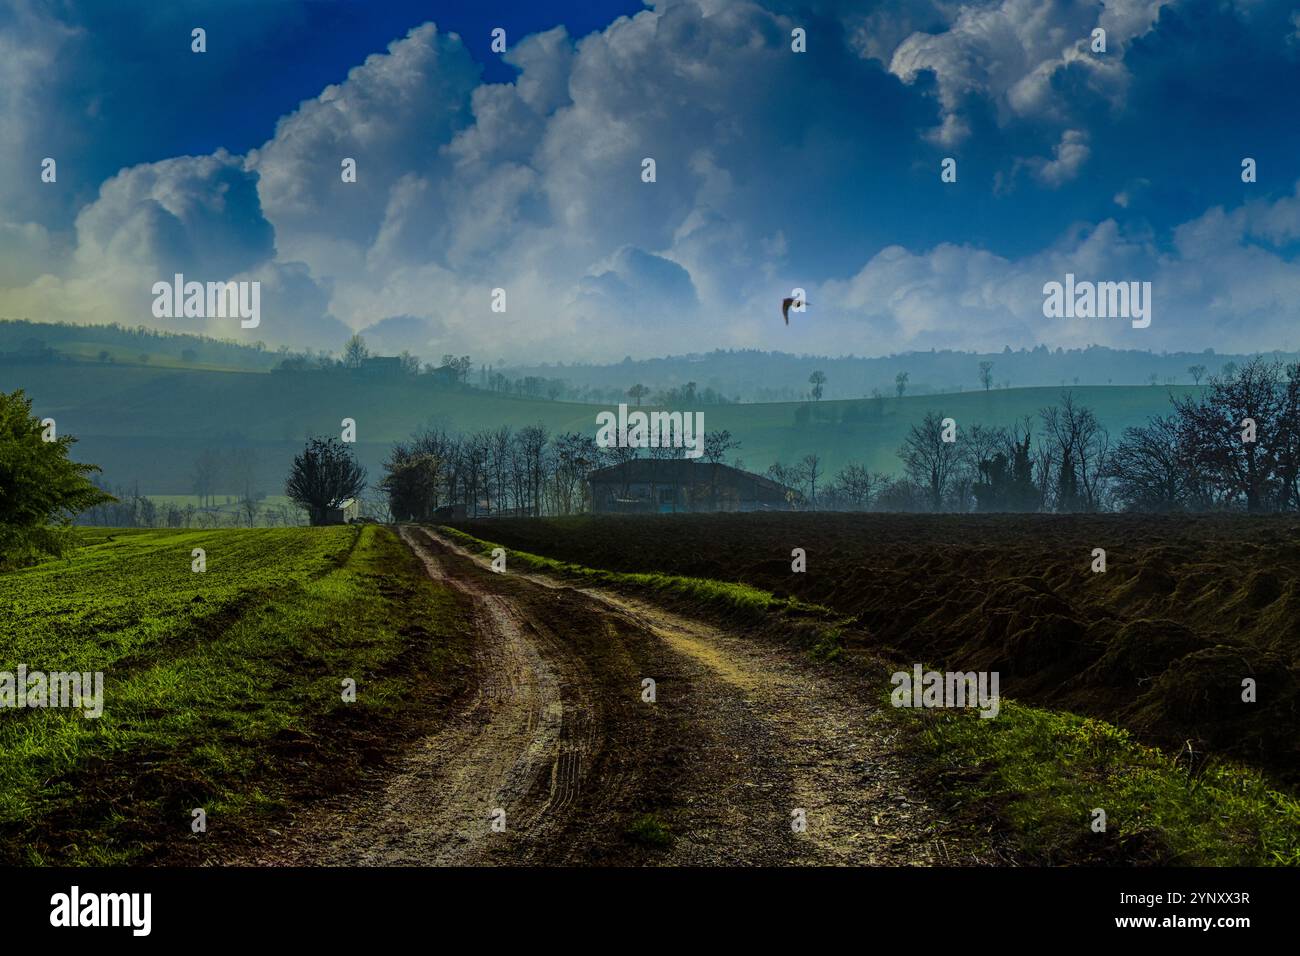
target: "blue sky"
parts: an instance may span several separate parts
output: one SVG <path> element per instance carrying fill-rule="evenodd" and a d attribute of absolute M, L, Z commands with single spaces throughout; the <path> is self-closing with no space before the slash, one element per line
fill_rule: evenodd
<path fill-rule="evenodd" d="M 1300 84 L 1300 19 L 1286 3 L 1263 0 L 1045 0 L 665 0 L 653 4 L 593 3 L 125 2 L 9 0 L 0 18 L 0 315 L 152 325 L 331 350 L 356 329 L 380 348 L 520 359 L 611 359 L 727 347 L 874 355 L 911 349 L 1104 344 L 1130 348 L 1250 350 L 1300 347 L 1300 132 L 1291 103 Z M 149 289 L 176 270 L 201 281 L 243 278 L 262 282 L 264 323 L 253 333 L 217 320 L 154 320 Z M 1098 281 L 1151 281 L 1154 321 L 1144 330 L 1115 319 L 1051 320 L 1042 317 L 1042 285 L 1071 273 Z M 806 288 L 811 308 L 785 328 L 778 305 L 796 287 Z M 191 27 L 207 30 L 208 53 L 190 52 Z M 58 159 L 57 183 L 39 181 L 42 158 Z M 358 182 L 340 182 L 341 158 L 357 159 Z M 490 51 L 492 28 L 507 30 L 507 54 Z M 940 182 L 943 158 L 957 160 L 957 183 Z M 1242 183 L 1242 158 L 1257 160 L 1258 182 Z M 506 289 L 506 312 L 490 310 L 492 288 Z M 1089 49 L 1096 27 L 1107 30 L 1106 53 Z M 645 156 L 657 162 L 655 183 L 640 181 Z M 790 49 L 793 29 L 806 31 L 807 53 Z"/>

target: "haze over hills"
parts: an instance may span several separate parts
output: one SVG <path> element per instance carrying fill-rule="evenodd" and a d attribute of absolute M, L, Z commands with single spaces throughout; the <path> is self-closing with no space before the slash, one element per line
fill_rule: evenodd
<path fill-rule="evenodd" d="M 704 357 L 659 359 L 608 366 L 538 367 L 530 371 L 594 384 L 579 387 L 608 400 L 577 402 L 518 392 L 515 385 L 532 387 L 523 369 L 513 370 L 508 388 L 477 388 L 480 368 L 469 370 L 463 383 L 435 373 L 337 368 L 270 372 L 276 356 L 203 338 L 64 326 L 54 346 L 34 351 L 14 342 L 34 329 L 0 322 L 0 389 L 22 388 L 34 399 L 36 413 L 57 419 L 59 433 L 77 436 L 74 458 L 102 465 L 105 482 L 153 495 L 191 494 L 196 461 L 206 453 L 226 461 L 215 492 L 220 495 L 280 494 L 291 459 L 310 435 L 338 435 L 344 417 L 357 420 L 357 454 L 376 484 L 392 444 L 425 427 L 462 432 L 542 424 L 551 432 L 596 433 L 596 412 L 626 398 L 627 387 L 636 382 L 668 389 L 676 376 L 693 371 L 700 386 L 714 380 L 743 390 L 749 374 L 798 394 L 799 377 L 816 368 L 827 372 L 829 396 L 821 400 L 721 404 L 696 401 L 686 406 L 704 411 L 706 431 L 728 430 L 742 443 L 729 460 L 757 473 L 815 452 L 829 475 L 852 461 L 888 474 L 898 472 L 897 451 L 909 428 L 931 410 L 955 417 L 959 424 L 1013 425 L 1060 399 L 1059 370 L 1111 367 L 1118 379 L 1124 367 L 1172 376 L 1189 357 L 1091 350 L 1081 353 L 1008 353 L 991 360 L 1018 369 L 1011 387 L 916 393 L 920 387 L 966 368 L 976 378 L 980 356 L 960 353 L 923 353 L 879 359 L 820 359 L 767 353 L 713 353 Z M 1113 434 L 1169 410 L 1171 395 L 1188 394 L 1193 385 L 1084 384 L 1068 386 Z M 851 374 L 880 376 L 879 397 L 835 398 L 836 392 L 862 395 L 868 388 L 842 384 Z M 892 376 L 897 369 L 912 370 L 903 398 L 896 397 Z M 1231 357 L 1203 356 L 1199 362 L 1215 373 Z M 233 368 L 205 364 L 223 358 L 227 349 L 235 349 Z M 158 346 L 155 353 L 130 354 L 142 344 Z M 99 359 L 102 350 L 115 349 L 122 359 Z"/>
<path fill-rule="evenodd" d="M 990 362 L 991 388 L 1093 385 L 1135 385 L 1166 384 L 1195 384 L 1190 367 L 1203 366 L 1202 378 L 1221 373 L 1226 364 L 1242 365 L 1251 356 L 1207 351 L 1159 353 L 1094 346 L 1083 349 L 1038 348 L 985 353 L 943 350 L 872 357 L 803 355 L 753 350 L 726 350 L 658 358 L 630 359 L 610 364 L 545 363 L 502 368 L 507 377 L 561 378 L 577 386 L 606 389 L 624 388 L 640 382 L 655 392 L 695 382 L 698 389 L 711 388 L 731 399 L 746 401 L 795 401 L 808 397 L 810 373 L 821 370 L 826 376 L 823 399 L 867 398 L 876 390 L 888 396 L 895 395 L 897 374 L 907 372 L 906 394 L 929 394 L 981 390 L 981 363 Z M 1284 363 L 1300 360 L 1300 353 L 1276 351 L 1267 354 Z"/>
<path fill-rule="evenodd" d="M 1205 351 L 1158 353 L 1093 346 L 1066 350 L 1041 347 L 985 353 L 945 350 L 873 356 L 830 356 L 754 350 L 728 350 L 632 359 L 606 364 L 549 361 L 526 365 L 506 364 L 489 356 L 471 356 L 466 382 L 489 390 L 530 396 L 605 403 L 622 401 L 633 384 L 645 385 L 648 399 L 694 382 L 704 401 L 783 402 L 809 398 L 809 375 L 818 370 L 826 375 L 822 398 L 827 400 L 896 395 L 897 374 L 907 372 L 905 395 L 922 395 L 981 390 L 981 363 L 989 362 L 990 388 L 1133 385 L 1170 384 L 1196 384 L 1189 368 L 1203 367 L 1202 379 L 1221 373 L 1227 364 L 1240 366 L 1252 356 Z M 114 325 L 81 325 L 0 319 L 0 362 L 23 364 L 67 358 L 83 361 L 268 371 L 288 358 L 306 356 L 311 362 L 336 355 L 335 351 L 299 352 L 204 336 Z M 1300 361 L 1300 353 L 1274 350 L 1265 353 L 1283 363 Z M 443 357 L 429 353 L 417 357 L 436 367 Z"/>

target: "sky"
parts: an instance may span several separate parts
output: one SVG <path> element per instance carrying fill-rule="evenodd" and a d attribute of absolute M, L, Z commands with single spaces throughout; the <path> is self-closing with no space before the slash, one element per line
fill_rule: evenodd
<path fill-rule="evenodd" d="M 604 361 L 734 347 L 869 356 L 916 350 L 1086 346 L 1243 352 L 1300 348 L 1300 132 L 1293 105 L 1300 83 L 1300 12 L 1272 0 L 666 0 L 650 3 L 353 2 L 253 0 L 0 0 L 0 317 L 119 323 L 334 352 L 357 330 L 376 351 L 469 354 L 481 362 Z M 152 285 L 177 273 L 189 280 L 260 282 L 261 323 L 253 330 L 228 317 L 155 318 Z M 1045 317 L 1043 286 L 1069 274 L 1093 282 L 1151 282 L 1151 325 L 1140 329 L 1124 318 Z M 782 322 L 781 299 L 803 288 L 808 308 Z M 206 52 L 192 52 L 193 28 L 206 30 Z M 356 182 L 340 176 L 344 158 L 356 160 Z M 56 160 L 55 182 L 42 181 L 43 159 Z M 945 159 L 955 160 L 956 182 L 940 176 Z M 1254 159 L 1255 182 L 1243 182 L 1244 159 Z M 505 31 L 505 52 L 491 48 L 496 28 Z M 1093 51 L 1096 29 L 1105 30 L 1106 52 Z"/>

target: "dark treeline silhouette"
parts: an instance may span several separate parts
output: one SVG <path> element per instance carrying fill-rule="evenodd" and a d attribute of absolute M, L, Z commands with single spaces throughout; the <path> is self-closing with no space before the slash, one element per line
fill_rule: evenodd
<path fill-rule="evenodd" d="M 389 509 L 394 520 L 432 520 L 453 506 L 463 507 L 466 516 L 497 515 L 535 516 L 580 514 L 590 509 L 590 487 L 586 481 L 592 470 L 625 462 L 642 456 L 667 459 L 684 457 L 683 448 L 598 448 L 593 436 L 572 432 L 550 434 L 541 424 L 514 429 L 504 426 L 463 435 L 443 430 L 426 430 L 394 446 L 384 466 L 386 474 L 379 486 L 388 494 Z M 706 433 L 702 461 L 716 464 L 738 444 L 727 431 Z"/>
<path fill-rule="evenodd" d="M 939 412 L 928 412 L 921 423 L 912 426 L 899 452 L 903 475 L 893 478 L 850 463 L 818 490 L 819 460 L 814 454 L 791 466 L 775 463 L 767 475 L 797 490 L 802 507 L 836 510 L 991 512 L 1212 511 L 1279 512 L 1300 510 L 1300 363 L 1287 365 L 1258 356 L 1209 379 L 1203 394 L 1172 399 L 1172 412 L 1112 437 L 1090 409 L 1077 403 L 1070 391 L 1062 394 L 1059 403 L 1040 410 L 1037 422 L 1028 417 L 1012 428 L 975 425 L 961 429 Z"/>
<path fill-rule="evenodd" d="M 442 430 L 425 431 L 395 445 L 385 465 L 386 475 L 380 486 L 388 493 L 390 509 L 395 520 L 432 520 L 440 509 L 460 504 L 467 515 L 492 514 L 540 515 L 545 514 L 572 514 L 586 509 L 588 494 L 585 478 L 591 470 L 614 461 L 623 449 L 599 449 L 593 437 L 572 433 L 550 435 L 542 425 L 534 425 L 513 430 L 507 427 L 461 435 Z"/>

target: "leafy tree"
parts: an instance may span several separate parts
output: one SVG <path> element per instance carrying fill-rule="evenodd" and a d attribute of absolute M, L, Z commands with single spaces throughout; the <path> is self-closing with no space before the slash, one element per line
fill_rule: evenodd
<path fill-rule="evenodd" d="M 979 477 L 972 487 L 977 510 L 984 512 L 1030 512 L 1038 509 L 1042 495 L 1033 478 L 1034 464 L 1031 455 L 1031 436 L 1027 424 L 1023 430 L 1008 435 L 1005 430 L 998 429 L 1001 448 L 990 455 L 977 457 L 976 465 Z"/>
<path fill-rule="evenodd" d="M 819 370 L 813 372 L 810 376 L 808 380 L 812 387 L 812 395 L 815 400 L 820 400 L 823 395 L 824 385 L 827 380 L 825 373 Z"/>
<path fill-rule="evenodd" d="M 325 524 L 330 509 L 338 508 L 344 501 L 359 496 L 366 483 L 366 469 L 356 461 L 352 451 L 335 438 L 323 439 L 310 439 L 304 451 L 295 457 L 285 488 L 286 496 L 308 510 L 310 523 L 314 525 Z"/>
<path fill-rule="evenodd" d="M 388 473 L 381 481 L 380 486 L 388 494 L 389 510 L 396 521 L 430 521 L 439 502 L 438 491 L 443 463 L 432 453 L 413 451 L 402 445 L 397 445 L 384 466 Z"/>
<path fill-rule="evenodd" d="M 1062 460 L 1058 473 L 1056 500 L 1057 512 L 1075 512 L 1080 510 L 1081 499 L 1073 458 L 1067 457 Z"/>
<path fill-rule="evenodd" d="M 61 554 L 67 543 L 66 529 L 75 515 L 86 509 L 115 499 L 95 486 L 86 475 L 100 470 L 97 466 L 73 462 L 67 457 L 75 438 L 65 435 L 46 442 L 46 427 L 31 413 L 32 401 L 19 389 L 11 394 L 0 393 L 0 565 L 16 565 L 36 559 L 41 554 Z"/>
<path fill-rule="evenodd" d="M 633 398 L 637 406 L 639 407 L 643 398 L 649 393 L 648 387 L 642 384 L 638 383 L 628 389 L 627 396 Z"/>
<path fill-rule="evenodd" d="M 909 377 L 909 372 L 903 371 L 897 374 L 895 379 L 896 391 L 898 398 L 902 397 L 906 389 Z"/>

